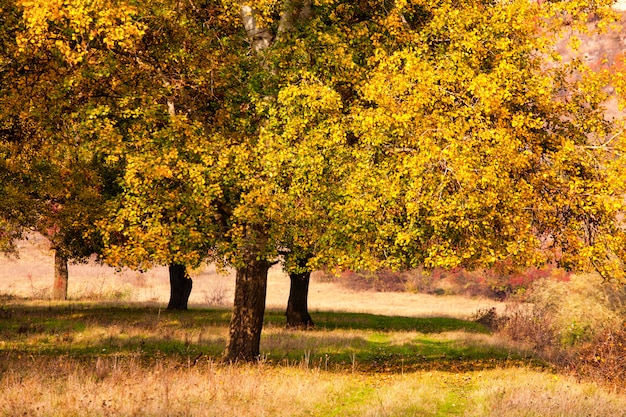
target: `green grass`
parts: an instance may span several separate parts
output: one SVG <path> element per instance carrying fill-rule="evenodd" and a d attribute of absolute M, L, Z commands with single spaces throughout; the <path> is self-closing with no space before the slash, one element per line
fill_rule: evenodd
<path fill-rule="evenodd" d="M 417 331 L 423 333 L 439 333 L 453 331 L 464 331 L 476 333 L 488 333 L 488 329 L 479 323 L 447 317 L 413 317 L 387 316 L 359 313 L 335 312 L 318 312 L 313 315 L 317 327 L 330 330 L 337 329 L 370 330 L 401 331 Z M 283 312 L 268 311 L 265 318 L 265 324 L 283 325 L 285 321 Z"/>
<path fill-rule="evenodd" d="M 348 415 L 356 415 L 362 408 L 363 403 L 365 403 L 372 397 L 376 395 L 375 389 L 371 383 L 365 383 L 357 380 L 356 383 L 350 384 L 342 390 L 331 395 L 325 403 L 318 405 L 316 410 L 316 414 L 331 417 L 336 417 Z"/>
<path fill-rule="evenodd" d="M 368 314 L 329 312 L 315 313 L 316 329 L 309 331 L 290 331 L 285 329 L 283 312 L 268 311 L 261 345 L 263 360 L 275 364 L 305 363 L 309 366 L 338 371 L 348 369 L 366 372 L 401 372 L 429 369 L 460 371 L 466 369 L 489 369 L 499 366 L 510 366 L 522 363 L 538 363 L 526 355 L 497 346 L 471 343 L 446 337 L 449 332 L 482 335 L 489 333 L 486 328 L 474 322 L 451 318 L 425 318 L 391 317 Z M 183 312 L 162 310 L 157 308 L 130 306 L 103 306 L 88 304 L 33 306 L 26 304 L 15 304 L 4 307 L 0 320 L 1 349 L 6 355 L 35 354 L 43 356 L 67 355 L 74 358 L 86 358 L 108 356 L 134 356 L 146 361 L 164 356 L 181 358 L 204 357 L 219 360 L 226 346 L 230 311 L 223 309 L 200 309 Z"/>
<path fill-rule="evenodd" d="M 446 318 L 389 317 L 367 314 L 324 312 L 314 313 L 317 328 L 306 331 L 285 329 L 283 312 L 268 311 L 261 344 L 262 356 L 257 364 L 232 365 L 220 363 L 226 345 L 230 312 L 223 309 L 192 310 L 187 312 L 172 312 L 150 307 L 85 304 L 80 303 L 39 305 L 13 300 L 0 310 L 0 416 L 27 415 L 100 415 L 301 416 L 471 416 L 617 416 L 626 408 L 626 400 L 591 384 L 582 384 L 566 376 L 556 374 L 531 355 L 504 343 L 481 326 L 468 321 Z"/>

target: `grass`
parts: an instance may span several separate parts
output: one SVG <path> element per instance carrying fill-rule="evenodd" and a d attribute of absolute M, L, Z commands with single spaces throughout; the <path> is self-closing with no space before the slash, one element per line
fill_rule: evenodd
<path fill-rule="evenodd" d="M 46 304 L 16 300 L 3 302 L 0 317 L 0 415 L 87 416 L 177 415 L 218 416 L 225 415 L 260 416 L 620 416 L 626 408 L 626 399 L 593 384 L 581 383 L 565 375 L 559 375 L 526 352 L 501 340 L 476 323 L 450 318 L 387 317 L 379 315 L 336 312 L 316 313 L 318 328 L 308 331 L 285 330 L 282 311 L 268 311 L 262 342 L 263 357 L 255 364 L 224 365 L 220 359 L 226 344 L 230 312 L 226 309 L 196 309 L 186 312 L 173 312 L 137 305 L 107 305 L 94 303 Z"/>
<path fill-rule="evenodd" d="M 39 415 L 43 416 L 74 415 L 101 416 L 107 415 L 142 416 L 190 415 L 197 416 L 447 416 L 623 416 L 624 399 L 606 392 L 591 384 L 581 384 L 569 378 L 525 368 L 508 368 L 457 373 L 434 371 L 397 374 L 380 374 L 329 372 L 298 366 L 277 366 L 260 363 L 256 365 L 224 366 L 208 360 L 195 363 L 181 363 L 168 359 L 162 359 L 148 367 L 133 358 L 102 358 L 86 364 L 63 356 L 47 360 L 24 358 L 26 370 L 13 370 L 3 374 L 0 385 L 3 395 L 0 401 L 0 415 Z M 34 370 L 46 369 L 43 374 Z"/>
<path fill-rule="evenodd" d="M 130 271 L 117 272 L 92 264 L 70 266 L 70 302 L 56 303 L 48 299 L 52 277 L 51 255 L 22 243 L 19 260 L 6 260 L 0 264 L 0 416 L 321 416 L 623 416 L 626 405 L 624 395 L 593 383 L 579 381 L 541 362 L 520 343 L 510 342 L 469 320 L 477 311 L 495 307 L 499 313 L 505 310 L 504 304 L 478 298 L 402 293 L 360 292 L 346 289 L 335 283 L 313 279 L 308 303 L 317 326 L 309 331 L 285 330 L 284 310 L 289 292 L 289 279 L 276 267 L 271 270 L 268 285 L 268 307 L 261 344 L 262 356 L 256 364 L 225 364 L 220 361 L 226 345 L 235 275 L 221 276 L 208 266 L 195 272 L 190 312 L 163 311 L 169 291 L 166 271 L 157 269 L 144 274 Z"/>
<path fill-rule="evenodd" d="M 75 303 L 66 305 L 33 306 L 26 304 L 15 304 L 4 308 L 0 321 L 1 348 L 8 353 L 36 353 L 40 355 L 56 355 L 65 354 L 72 357 L 82 357 L 110 355 L 133 356 L 149 359 L 158 354 L 181 357 L 202 355 L 218 361 L 226 345 L 230 311 L 225 309 L 198 309 L 185 312 L 175 312 L 146 307 L 117 307 Z M 282 312 L 269 311 L 266 317 L 266 328 L 262 342 L 265 361 L 292 363 L 300 361 L 304 355 L 310 363 L 323 361 L 325 369 L 360 368 L 394 370 L 457 366 L 474 361 L 494 362 L 521 358 L 500 347 L 468 342 L 470 336 L 486 335 L 487 330 L 477 323 L 453 318 L 430 318 L 388 317 L 369 314 L 340 313 L 319 313 L 317 330 L 309 331 L 289 331 L 283 328 L 284 318 Z M 459 332 L 468 337 L 448 340 L 446 335 L 452 332 Z"/>

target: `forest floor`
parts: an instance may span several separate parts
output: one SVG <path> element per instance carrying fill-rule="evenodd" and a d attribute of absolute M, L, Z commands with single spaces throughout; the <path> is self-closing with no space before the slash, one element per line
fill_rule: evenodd
<path fill-rule="evenodd" d="M 256 364 L 225 364 L 220 360 L 227 342 L 234 275 L 219 275 L 210 265 L 195 271 L 191 310 L 185 313 L 163 310 L 168 294 L 166 269 L 145 272 L 117 271 L 91 263 L 70 267 L 70 301 L 54 302 L 48 300 L 52 277 L 52 258 L 40 239 L 23 243 L 20 260 L 2 260 L 0 279 L 0 415 L 81 416 L 547 416 L 626 416 L 626 398 L 618 393 L 557 371 L 536 357 L 527 347 L 510 341 L 470 320 L 476 310 L 505 305 L 491 300 L 419 294 L 350 291 L 328 280 L 312 280 L 310 307 L 316 326 L 313 330 L 286 330 L 283 313 L 288 293 L 288 279 L 277 267 L 271 271 L 266 319 L 261 344 L 262 355 Z"/>

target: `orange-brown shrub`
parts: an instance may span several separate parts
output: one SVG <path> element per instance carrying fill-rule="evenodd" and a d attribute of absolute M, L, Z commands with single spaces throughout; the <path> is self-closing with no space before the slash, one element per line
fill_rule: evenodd
<path fill-rule="evenodd" d="M 626 374 L 626 287 L 604 282 L 598 275 L 574 275 L 569 283 L 551 279 L 538 281 L 526 298 L 526 303 L 510 304 L 503 315 L 494 320 L 500 325 L 496 330 L 505 337 L 526 344 L 536 352 L 538 356 L 560 369 L 569 371 L 581 378 L 588 379 L 625 391 Z"/>
<path fill-rule="evenodd" d="M 570 359 L 569 367 L 573 369 L 577 375 L 594 380 L 621 389 L 626 389 L 623 382 L 626 381 L 626 322 L 624 322 L 621 327 L 607 329 L 596 336 L 592 342 L 584 345 L 577 351 L 575 356 Z"/>
<path fill-rule="evenodd" d="M 527 344 L 534 350 L 544 354 L 553 355 L 551 349 L 558 345 L 558 330 L 555 324 L 554 315 L 544 306 L 520 304 L 508 305 L 507 309 L 499 321 L 501 323 L 497 330 L 502 334 L 513 340 Z"/>

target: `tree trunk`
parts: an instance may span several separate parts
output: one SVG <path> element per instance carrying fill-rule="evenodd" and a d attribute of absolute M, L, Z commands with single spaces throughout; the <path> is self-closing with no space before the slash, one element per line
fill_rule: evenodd
<path fill-rule="evenodd" d="M 188 310 L 188 302 L 192 288 L 193 282 L 187 273 L 186 266 L 179 264 L 169 265 L 170 287 L 170 300 L 167 309 Z"/>
<path fill-rule="evenodd" d="M 307 328 L 315 326 L 308 312 L 308 294 L 311 271 L 307 271 L 303 273 L 290 273 L 290 279 L 291 283 L 287 309 L 286 311 L 287 323 L 287 327 L 294 328 Z"/>
<path fill-rule="evenodd" d="M 67 300 L 68 282 L 68 261 L 67 257 L 63 256 L 58 249 L 55 249 L 54 256 L 54 282 L 52 294 L 52 299 L 57 300 Z"/>
<path fill-rule="evenodd" d="M 226 352 L 225 359 L 232 362 L 241 361 L 249 362 L 258 359 L 260 352 L 260 339 L 263 323 L 266 295 L 268 270 L 271 264 L 263 260 L 253 260 L 246 266 L 237 270 L 234 306 L 230 326 L 230 334 L 228 347 Z"/>

